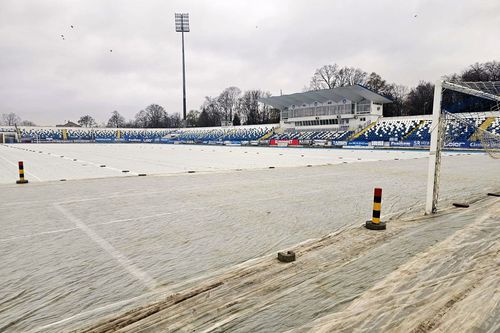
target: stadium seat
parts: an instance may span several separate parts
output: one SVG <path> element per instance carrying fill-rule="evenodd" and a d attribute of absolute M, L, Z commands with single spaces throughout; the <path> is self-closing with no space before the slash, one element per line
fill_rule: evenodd
<path fill-rule="evenodd" d="M 305 131 L 278 133 L 270 137 L 270 139 L 283 140 L 290 140 L 294 139 L 303 140 L 339 140 L 337 141 L 345 140 L 353 133 L 351 131 L 324 130 L 326 131 Z"/>
<path fill-rule="evenodd" d="M 175 140 L 180 141 L 191 141 L 195 142 L 214 141 L 220 142 L 227 141 L 252 141 L 257 140 L 273 130 L 273 126 L 258 126 L 246 127 L 242 126 L 240 127 L 231 127 L 223 128 L 219 127 L 215 128 L 198 128 L 184 129 L 180 130 Z"/>
<path fill-rule="evenodd" d="M 162 138 L 167 138 L 174 141 L 203 143 L 208 141 L 221 143 L 227 141 L 239 142 L 244 141 L 256 141 L 262 138 L 281 140 L 291 140 L 295 139 L 307 141 L 324 140 L 346 141 L 354 133 L 350 131 L 322 130 L 299 131 L 289 129 L 282 133 L 275 133 L 273 125 L 252 125 L 248 126 L 200 128 L 163 129 L 142 129 L 132 128 L 126 129 L 104 128 L 68 128 L 26 127 L 22 126 L 18 128 L 22 140 L 41 141 L 59 141 L 63 140 L 74 141 L 92 141 L 96 140 L 113 141 L 117 139 L 119 134 L 120 141 L 129 142 L 147 142 L 158 141 Z M 402 119 L 393 118 L 387 119 L 381 118 L 376 123 L 352 141 L 430 141 L 430 134 L 431 120 L 427 119 L 406 117 Z M 491 119 L 485 123 L 486 115 L 463 120 L 456 118 L 449 118 L 446 123 L 446 142 L 464 142 L 478 139 L 474 135 L 476 128 L 483 124 L 488 132 L 500 135 L 500 117 L 496 117 L 490 124 Z M 2 126 L 0 132 L 16 132 L 15 126 Z"/>
<path fill-rule="evenodd" d="M 402 140 L 406 135 L 412 131 L 419 125 L 419 121 L 415 119 L 406 119 L 402 120 L 390 119 L 385 119 L 381 118 L 376 124 L 360 135 L 352 141 L 389 141 L 394 140 L 398 141 Z"/>

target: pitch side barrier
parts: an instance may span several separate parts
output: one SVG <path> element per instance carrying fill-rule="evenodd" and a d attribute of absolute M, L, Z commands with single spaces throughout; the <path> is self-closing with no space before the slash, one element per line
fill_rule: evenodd
<path fill-rule="evenodd" d="M 272 139 L 270 140 L 269 141 L 269 145 L 274 146 L 296 146 L 300 145 L 300 143 L 298 139 L 290 139 L 282 140 L 276 139 Z"/>
<path fill-rule="evenodd" d="M 391 148 L 389 147 L 398 148 L 430 148 L 430 141 L 422 140 L 409 140 L 407 141 L 351 141 L 348 142 L 344 141 L 332 141 L 332 145 L 336 146 L 357 147 L 372 147 Z M 457 149 L 483 149 L 483 145 L 479 142 L 467 141 L 457 141 L 455 142 L 449 142 L 445 144 L 444 148 Z"/>
<path fill-rule="evenodd" d="M 445 143 L 444 148 L 460 149 L 482 149 L 484 148 L 481 142 L 461 141 L 451 142 Z M 390 147 L 397 147 L 402 148 L 400 147 L 429 148 L 430 146 L 430 141 L 420 141 L 414 140 L 416 141 L 409 141 L 391 142 L 389 143 Z"/>
<path fill-rule="evenodd" d="M 160 143 L 162 139 L 158 138 L 119 138 L 121 139 L 113 138 L 96 138 L 95 141 L 97 143 Z"/>
<path fill-rule="evenodd" d="M 47 137 L 38 139 L 25 137 L 21 139 L 22 143 L 34 142 L 43 143 L 141 143 L 187 144 L 223 145 L 240 146 L 267 146 L 290 147 L 303 147 L 312 146 L 316 147 L 320 146 L 324 147 L 369 148 L 407 148 L 428 149 L 430 146 L 430 141 L 422 140 L 388 141 L 365 141 L 325 140 L 300 140 L 296 139 L 284 140 L 253 140 L 249 141 L 231 140 L 206 140 L 202 141 L 194 140 L 180 140 L 169 138 L 113 138 L 113 137 L 89 139 L 75 138 L 69 138 L 65 140 Z M 446 143 L 444 147 L 450 149 L 469 149 L 480 150 L 485 149 L 480 141 L 455 141 Z"/>

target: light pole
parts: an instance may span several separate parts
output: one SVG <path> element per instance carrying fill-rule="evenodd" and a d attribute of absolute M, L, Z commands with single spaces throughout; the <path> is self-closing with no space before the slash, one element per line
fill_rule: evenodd
<path fill-rule="evenodd" d="M 189 32 L 189 13 L 175 13 L 175 22 L 176 32 L 181 32 L 182 40 L 182 62 L 183 84 L 183 119 L 185 125 L 186 123 L 186 94 L 185 71 L 185 65 L 184 42 L 184 32 Z"/>

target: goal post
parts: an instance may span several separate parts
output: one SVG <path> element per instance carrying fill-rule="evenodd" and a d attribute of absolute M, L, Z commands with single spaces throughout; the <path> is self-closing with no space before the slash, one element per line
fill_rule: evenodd
<path fill-rule="evenodd" d="M 442 138 L 443 136 L 443 123 L 441 115 L 442 89 L 442 81 L 437 81 L 435 85 L 434 92 L 432 122 L 430 130 L 431 138 L 429 156 L 427 190 L 426 199 L 425 214 L 431 214 L 436 212 L 437 206 L 439 187 L 439 182 L 441 158 L 441 150 L 443 146 Z"/>
<path fill-rule="evenodd" d="M 433 105 L 432 122 L 430 128 L 430 144 L 427 187 L 425 210 L 425 214 L 433 214 L 437 212 L 437 207 L 439 195 L 441 157 L 445 142 L 447 120 L 458 122 L 462 122 L 468 126 L 474 128 L 480 139 L 484 150 L 493 158 L 499 158 L 500 152 L 500 135 L 488 132 L 474 124 L 466 117 L 472 113 L 468 112 L 462 113 L 466 116 L 461 117 L 455 114 L 451 118 L 443 107 L 443 92 L 449 90 L 475 97 L 485 100 L 492 101 L 494 105 L 491 110 L 500 111 L 500 82 L 451 82 L 440 80 L 435 83 Z"/>

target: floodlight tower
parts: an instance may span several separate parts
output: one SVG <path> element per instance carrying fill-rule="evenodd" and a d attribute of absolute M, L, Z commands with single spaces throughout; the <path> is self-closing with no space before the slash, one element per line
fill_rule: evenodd
<path fill-rule="evenodd" d="M 185 72 L 185 63 L 184 40 L 184 32 L 190 32 L 189 25 L 189 13 L 175 13 L 175 22 L 176 32 L 181 32 L 182 40 L 182 63 L 183 85 L 183 117 L 184 125 L 186 122 L 186 93 Z"/>

